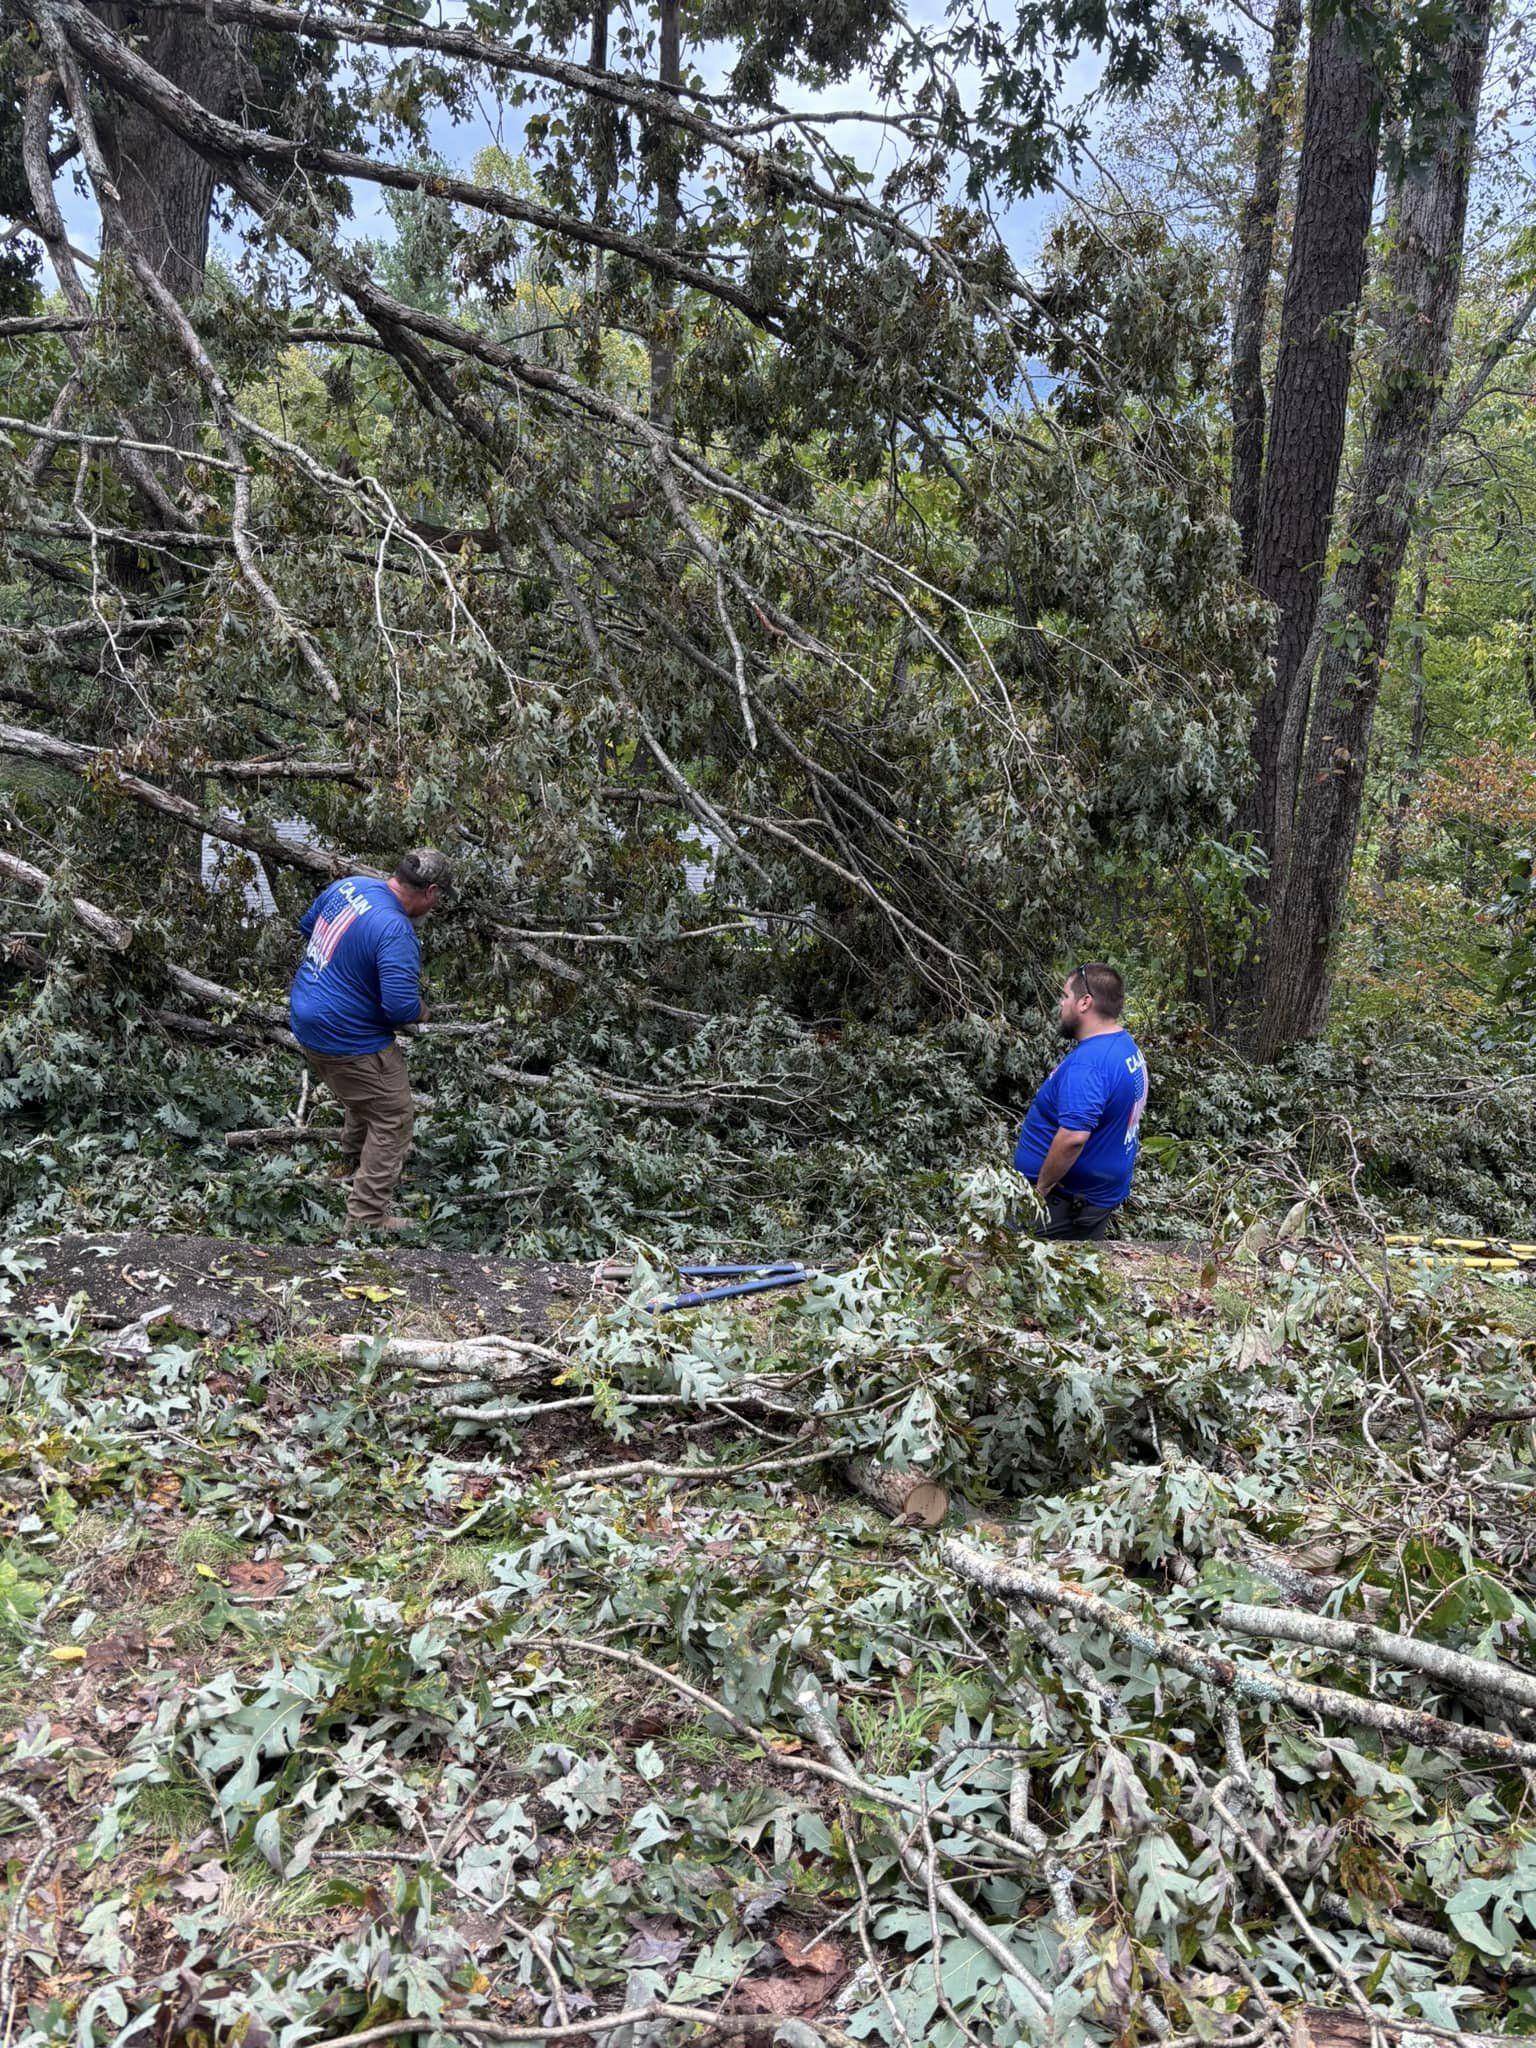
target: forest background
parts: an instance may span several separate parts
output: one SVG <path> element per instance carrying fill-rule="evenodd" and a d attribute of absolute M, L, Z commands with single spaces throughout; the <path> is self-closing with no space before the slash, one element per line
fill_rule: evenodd
<path fill-rule="evenodd" d="M 1019 1110 L 1045 1069 L 1058 978 L 1084 957 L 1121 963 L 1155 1073 L 1136 1233 L 1238 1232 L 1304 1180 L 1343 1184 L 1408 1223 L 1507 1231 L 1532 1204 L 1536 643 L 1532 17 L 1482 0 L 1248 10 L 1041 0 L 1007 13 L 661 0 L 657 10 L 509 4 L 300 11 L 266 0 L 6 0 L 0 19 L 0 411 L 1 1211 L 25 1231 L 82 1224 L 322 1237 L 338 1228 L 342 1192 L 293 1118 L 300 1076 L 282 1025 L 297 913 L 325 880 L 430 841 L 454 852 L 461 885 L 427 935 L 433 1016 L 411 1053 L 425 1114 L 408 1198 L 438 1240 L 587 1256 L 633 1234 L 662 1245 L 822 1250 L 949 1214 L 955 1170 L 1004 1159 Z"/>

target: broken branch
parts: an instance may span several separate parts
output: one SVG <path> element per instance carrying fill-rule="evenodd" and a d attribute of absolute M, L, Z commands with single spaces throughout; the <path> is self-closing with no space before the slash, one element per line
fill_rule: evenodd
<path fill-rule="evenodd" d="M 939 1545 L 944 1562 L 960 1577 L 1007 1602 L 1018 1598 L 1082 1617 L 1124 1645 L 1203 1682 L 1256 1700 L 1285 1703 L 1302 1711 L 1351 1722 L 1415 1746 L 1448 1749 L 1489 1762 L 1522 1767 L 1536 1766 L 1536 1744 L 1414 1710 L 1289 1678 L 1268 1667 L 1243 1666 L 1218 1653 L 1179 1640 L 1081 1587 L 983 1553 L 959 1538 L 947 1538 Z"/>
<path fill-rule="evenodd" d="M 1474 1658 L 1413 1637 L 1386 1631 L 1367 1622 L 1325 1618 L 1296 1610 L 1228 1603 L 1219 1611 L 1222 1624 L 1238 1633 L 1298 1643 L 1354 1656 L 1365 1656 L 1434 1678 L 1458 1691 L 1508 1700 L 1527 1710 L 1536 1710 L 1536 1676 L 1499 1664 Z"/>

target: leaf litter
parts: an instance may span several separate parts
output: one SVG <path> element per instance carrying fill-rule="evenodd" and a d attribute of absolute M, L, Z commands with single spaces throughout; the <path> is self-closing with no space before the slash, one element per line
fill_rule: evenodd
<path fill-rule="evenodd" d="M 644 1313 L 647 1279 L 528 1332 L 555 1353 L 516 1385 L 522 1420 L 476 1419 L 503 1394 L 444 1400 L 442 1372 L 342 1362 L 322 1327 L 150 1328 L 152 1347 L 93 1343 L 88 1304 L 6 1302 L 2 1634 L 9 1730 L 1 1780 L 18 2043 L 331 2041 L 371 2027 L 581 2030 L 593 2041 L 687 2042 L 719 2026 L 800 2040 L 964 2043 L 1323 2040 L 1369 2012 L 1384 2029 L 1529 2030 L 1536 2024 L 1536 1862 L 1529 1709 L 1478 1688 L 1478 1666 L 1517 1676 L 1536 1665 L 1530 1424 L 1514 1420 L 1536 1358 L 1524 1297 L 1441 1272 L 1382 1282 L 1305 1243 L 1243 1265 L 1045 1248 L 992 1235 L 981 1212 L 958 1244 L 888 1243 L 795 1301 L 660 1319 Z M 894 1528 L 843 1481 L 855 1455 L 942 1478 L 958 1506 L 938 1537 Z M 1330 1617 L 1374 1626 L 1369 1654 L 1325 1640 Z M 1394 1660 L 1405 1637 L 1444 1655 L 1430 1672 Z"/>

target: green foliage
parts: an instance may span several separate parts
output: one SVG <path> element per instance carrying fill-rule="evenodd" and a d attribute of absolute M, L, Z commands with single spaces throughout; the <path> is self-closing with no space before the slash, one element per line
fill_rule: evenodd
<path fill-rule="evenodd" d="M 1523 849 L 1510 865 L 1500 897 L 1490 908 L 1490 914 L 1507 937 L 1500 965 L 1502 997 L 1519 1008 L 1522 1019 L 1528 1019 L 1536 1005 L 1536 853 Z"/>
<path fill-rule="evenodd" d="M 1036 1626 L 948 1572 L 932 1539 L 891 1530 L 832 1477 L 846 1449 L 919 1455 L 985 1511 L 1005 1513 L 1013 1552 L 1175 1635 L 1262 1672 L 1263 1651 L 1219 1632 L 1223 1597 L 1277 1598 L 1266 1571 L 1330 1545 L 1338 1610 L 1512 1665 L 1536 1651 L 1523 1492 L 1474 1486 L 1508 1474 L 1520 1437 L 1462 1439 L 1438 1477 L 1467 1515 L 1425 1522 L 1414 1401 L 1374 1373 L 1379 1341 L 1398 1339 L 1442 1439 L 1510 1401 L 1532 1346 L 1481 1297 L 1436 1282 L 1379 1293 L 1304 1256 L 1222 1311 L 1190 1261 L 1152 1265 L 1017 1242 L 988 1223 L 994 1191 L 978 1183 L 957 1243 L 891 1243 L 791 1302 L 657 1320 L 642 1310 L 665 1276 L 642 1260 L 631 1300 L 569 1329 L 554 1399 L 601 1391 L 599 1436 L 685 1423 L 666 1455 L 699 1464 L 697 1485 L 575 1478 L 613 1453 L 499 1423 L 475 1431 L 475 1461 L 435 1387 L 396 1367 L 320 1388 L 277 1346 L 262 1419 L 213 1388 L 242 1358 L 227 1341 L 102 1354 L 81 1304 L 7 1325 L 7 1497 L 21 1500 L 40 1461 L 81 1518 L 60 1536 L 43 1513 L 18 1514 L 7 1564 L 30 1589 L 0 1641 L 10 1699 L 45 1679 L 54 1710 L 27 1722 L 14 1754 L 38 1783 L 88 1785 L 70 1807 L 90 1979 L 31 2009 L 32 2041 L 121 2041 L 173 1990 L 207 2021 L 340 2027 L 505 2014 L 508 1999 L 713 2003 L 784 1974 L 785 1943 L 824 1941 L 840 1986 L 857 1960 L 842 1916 L 860 1912 L 881 1972 L 853 1983 L 840 2023 L 857 2038 L 949 2040 L 947 2012 L 1007 2048 L 1036 2039 L 1039 2015 L 1003 1956 L 1043 1985 L 1061 2026 L 1086 2045 L 1119 2039 L 1132 2001 L 1155 1999 L 1170 2023 L 1219 2029 L 1248 1995 L 1228 1960 L 1233 1941 L 1275 1999 L 1324 2002 L 1334 1980 L 1213 1814 L 1212 1788 L 1241 1809 L 1384 2016 L 1475 2029 L 1495 2022 L 1533 1924 L 1531 1849 L 1498 1770 L 1270 1702 L 1227 1696 L 1064 1613 Z M 764 1448 L 741 1424 L 749 1387 L 777 1386 L 828 1455 L 819 1472 L 718 1474 Z M 151 1582 L 203 1616 L 196 1669 L 159 1666 L 134 1603 Z M 1431 1680 L 1299 1651 L 1302 1671 L 1370 1699 L 1447 1709 Z M 835 1723 L 862 1790 L 804 1773 L 808 1694 Z M 990 1939 L 961 1924 L 898 1853 L 928 1842 Z M 68 1702 L 86 1661 L 102 1724 L 131 1700 L 110 1755 L 78 1732 Z M 1377 1931 L 1382 1908 L 1450 1940 L 1444 1963 Z M 25 1956 L 49 1962 L 56 1934 L 24 1903 Z M 144 1515 L 172 1478 L 183 1506 L 174 1529 Z M 1020 1426 L 1008 1466 L 989 1421 Z M 1246 1755 L 1247 1789 L 1231 1789 L 1234 1739 Z M 484 1563 L 458 1569 L 472 1524 Z"/>

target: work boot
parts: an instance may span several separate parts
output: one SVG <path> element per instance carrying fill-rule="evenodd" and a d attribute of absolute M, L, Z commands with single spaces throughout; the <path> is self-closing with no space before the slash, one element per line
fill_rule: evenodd
<path fill-rule="evenodd" d="M 349 1226 L 356 1234 L 389 1237 L 394 1237 L 419 1230 L 422 1226 L 419 1218 L 400 1215 L 392 1215 L 364 1222 L 349 1218 Z"/>

